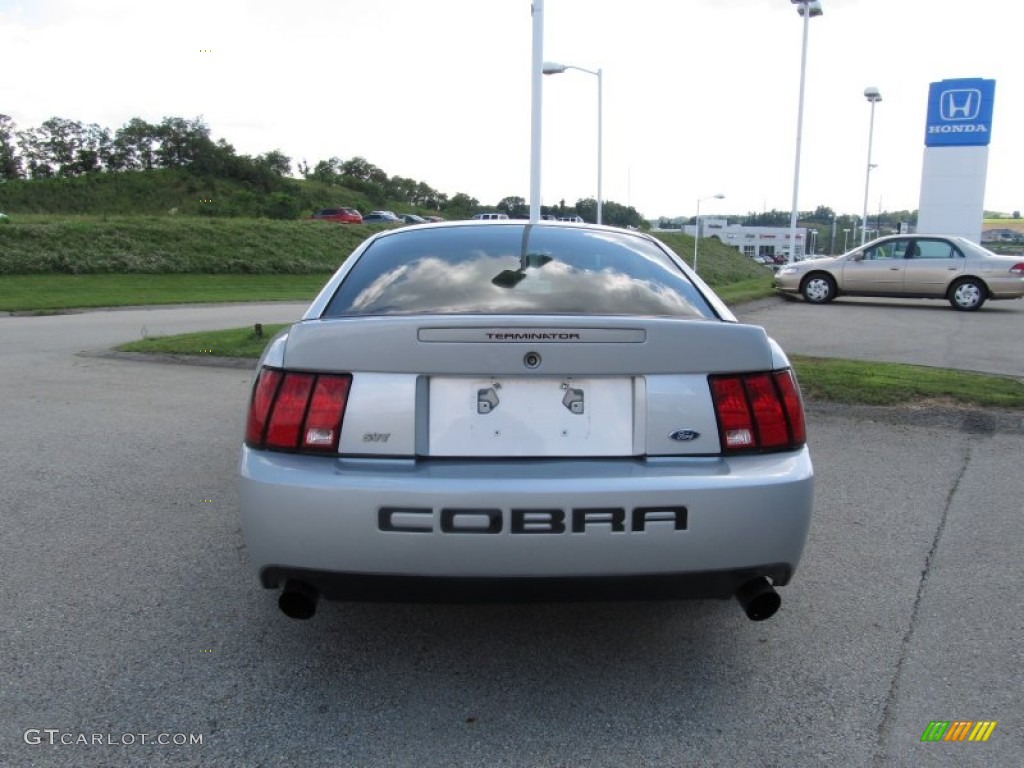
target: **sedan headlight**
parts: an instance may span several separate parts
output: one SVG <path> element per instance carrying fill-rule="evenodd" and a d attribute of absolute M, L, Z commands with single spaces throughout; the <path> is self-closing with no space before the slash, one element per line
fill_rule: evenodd
<path fill-rule="evenodd" d="M 778 275 L 784 275 L 795 274 L 800 270 L 794 266 L 786 266 L 779 270 Z"/>

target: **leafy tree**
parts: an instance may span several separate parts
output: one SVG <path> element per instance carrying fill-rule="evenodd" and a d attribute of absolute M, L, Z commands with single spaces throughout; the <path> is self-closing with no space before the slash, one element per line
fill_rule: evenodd
<path fill-rule="evenodd" d="M 55 172 L 46 143 L 46 136 L 40 128 L 30 128 L 18 133 L 17 141 L 22 155 L 25 159 L 29 177 L 34 179 L 54 177 Z"/>
<path fill-rule="evenodd" d="M 156 151 L 156 155 L 161 166 L 169 168 L 189 166 L 199 158 L 204 157 L 208 162 L 212 160 L 216 147 L 210 138 L 209 129 L 200 118 L 189 120 L 178 117 L 165 117 L 157 129 L 160 145 Z"/>
<path fill-rule="evenodd" d="M 802 220 L 814 222 L 831 224 L 836 215 L 831 207 L 819 205 L 812 214 L 800 215 Z"/>
<path fill-rule="evenodd" d="M 749 213 L 746 217 L 742 219 L 741 224 L 749 226 L 770 226 L 779 227 L 788 226 L 790 221 L 790 212 L 779 211 L 775 209 L 771 209 L 773 210 L 760 213 Z"/>
<path fill-rule="evenodd" d="M 57 117 L 53 117 L 41 123 L 39 136 L 50 163 L 55 170 L 55 174 L 63 177 L 77 175 L 76 159 L 78 150 L 82 146 L 84 129 L 80 122 Z"/>
<path fill-rule="evenodd" d="M 19 179 L 23 177 L 22 160 L 15 150 L 16 125 L 11 117 L 0 113 L 0 182 L 8 180 Z"/>
<path fill-rule="evenodd" d="M 644 225 L 644 220 L 632 205 L 628 207 L 611 200 L 604 200 L 602 204 L 602 224 L 626 228 L 630 226 L 638 228 Z M 577 200 L 574 212 L 588 222 L 596 223 L 597 217 L 597 203 L 595 198 L 586 198 Z"/>
<path fill-rule="evenodd" d="M 339 180 L 341 161 L 338 157 L 332 157 L 327 160 L 321 160 L 317 162 L 312 171 L 305 174 L 305 178 L 314 180 L 329 184 L 337 184 Z M 310 168 L 307 163 L 306 168 Z"/>
<path fill-rule="evenodd" d="M 510 196 L 502 199 L 496 206 L 497 211 L 505 213 L 511 218 L 526 218 L 529 214 L 529 207 L 524 198 L 517 196 Z"/>
<path fill-rule="evenodd" d="M 273 150 L 256 157 L 254 162 L 258 165 L 265 168 L 279 177 L 286 177 L 290 175 L 291 171 L 291 159 L 278 150 Z"/>
<path fill-rule="evenodd" d="M 413 200 L 414 204 L 424 208 L 430 208 L 435 210 L 439 210 L 441 203 L 440 197 L 445 197 L 439 193 L 423 181 L 417 182 L 415 196 Z"/>
<path fill-rule="evenodd" d="M 480 205 L 478 200 L 465 193 L 459 192 L 454 195 L 443 205 L 442 210 L 453 218 L 469 218 L 476 213 Z"/>
<path fill-rule="evenodd" d="M 97 172 L 109 167 L 112 153 L 112 140 L 108 130 L 96 124 L 91 124 L 83 128 L 80 137 L 81 141 L 75 152 L 74 170 L 76 174 L 83 174 Z"/>
<path fill-rule="evenodd" d="M 156 150 L 159 146 L 159 128 L 139 118 L 134 118 L 114 133 L 113 145 L 108 166 L 113 170 L 149 170 L 157 166 Z"/>
<path fill-rule="evenodd" d="M 575 207 L 575 213 L 589 223 L 596 223 L 597 215 L 597 203 L 595 198 L 585 198 L 577 200 Z M 603 223 L 607 223 L 607 219 L 603 216 Z M 603 204 L 603 213 L 606 204 Z"/>
<path fill-rule="evenodd" d="M 365 159 L 357 156 L 348 160 L 341 164 L 340 171 L 341 175 L 352 179 L 366 181 L 383 187 L 387 184 L 388 180 L 387 174 L 382 170 Z"/>
<path fill-rule="evenodd" d="M 396 176 L 392 176 L 386 183 L 385 188 L 389 198 L 398 201 L 409 203 L 414 203 L 416 196 L 417 182 L 410 178 Z"/>

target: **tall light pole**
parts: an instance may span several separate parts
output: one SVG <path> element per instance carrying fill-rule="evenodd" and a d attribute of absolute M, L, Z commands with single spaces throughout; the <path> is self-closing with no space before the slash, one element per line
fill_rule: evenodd
<path fill-rule="evenodd" d="M 790 245 L 787 260 L 790 264 L 795 260 L 796 238 L 798 211 L 798 200 L 804 96 L 809 18 L 824 14 L 819 0 L 790 0 L 793 4 L 797 5 L 797 11 L 803 18 L 803 35 L 799 92 L 793 191 L 790 225 Z"/>
<path fill-rule="evenodd" d="M 843 228 L 844 238 L 843 253 L 846 253 L 848 248 L 848 237 L 850 232 L 850 228 Z"/>
<path fill-rule="evenodd" d="M 701 198 L 698 198 L 695 220 L 694 247 L 693 269 L 696 273 L 697 269 L 698 247 L 700 233 L 700 205 L 702 201 L 713 199 L 724 199 L 724 194 L 719 193 L 714 195 Z"/>
<path fill-rule="evenodd" d="M 872 155 L 873 133 L 873 128 L 875 109 L 875 104 L 882 100 L 879 90 L 875 87 L 867 87 L 864 91 L 864 97 L 871 103 L 869 130 L 869 136 L 867 162 L 863 212 L 865 225 L 867 221 L 867 212 L 870 176 L 871 171 L 874 166 L 871 161 Z M 866 241 L 866 226 L 862 231 L 861 245 L 864 245 Z"/>
<path fill-rule="evenodd" d="M 533 0 L 531 5 L 532 23 L 531 84 L 531 153 L 530 176 L 530 209 L 529 222 L 534 223 L 539 222 L 540 214 L 541 188 L 542 84 L 543 30 L 543 0 Z"/>
<path fill-rule="evenodd" d="M 553 62 L 544 62 L 542 70 L 545 75 L 559 74 L 564 72 L 568 69 L 573 69 L 596 76 L 598 85 L 597 113 L 598 111 L 597 128 L 597 208 L 596 221 L 599 225 L 603 223 L 602 206 L 602 121 L 603 109 L 602 105 L 603 79 L 602 69 L 592 70 L 572 65 L 565 65 Z"/>

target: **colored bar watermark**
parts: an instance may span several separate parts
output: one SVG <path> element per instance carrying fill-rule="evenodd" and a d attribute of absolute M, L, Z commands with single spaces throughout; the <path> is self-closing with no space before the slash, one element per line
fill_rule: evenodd
<path fill-rule="evenodd" d="M 969 741 L 974 742 L 984 742 L 988 740 L 997 725 L 997 721 L 930 721 L 923 733 L 920 742 L 936 742 L 940 741 L 955 742 Z"/>

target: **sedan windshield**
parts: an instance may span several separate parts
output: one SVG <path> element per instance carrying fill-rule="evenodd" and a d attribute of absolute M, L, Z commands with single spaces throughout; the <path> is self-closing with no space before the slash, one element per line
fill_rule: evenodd
<path fill-rule="evenodd" d="M 696 287 L 666 252 L 644 237 L 610 231 L 525 225 L 519 226 L 456 227 L 402 232 L 374 241 L 352 267 L 327 306 L 324 316 L 458 313 L 463 314 L 593 314 L 715 318 L 715 314 Z"/>

